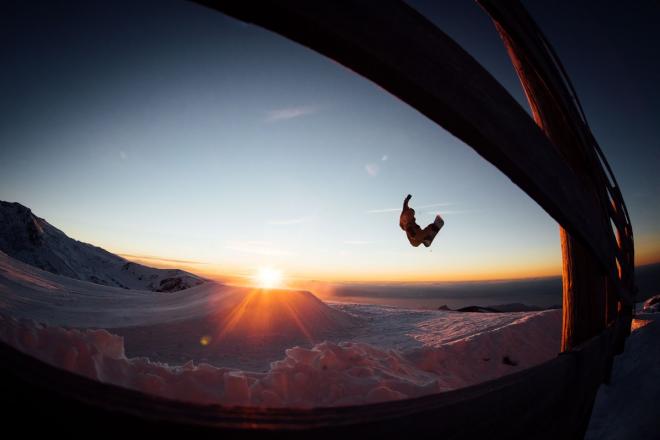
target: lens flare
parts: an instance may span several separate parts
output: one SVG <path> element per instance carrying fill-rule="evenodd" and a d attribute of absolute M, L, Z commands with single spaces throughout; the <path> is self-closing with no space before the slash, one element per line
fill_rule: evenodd
<path fill-rule="evenodd" d="M 269 289 L 280 287 L 282 282 L 282 275 L 281 271 L 268 267 L 261 267 L 258 271 L 255 277 L 255 280 L 259 287 Z"/>

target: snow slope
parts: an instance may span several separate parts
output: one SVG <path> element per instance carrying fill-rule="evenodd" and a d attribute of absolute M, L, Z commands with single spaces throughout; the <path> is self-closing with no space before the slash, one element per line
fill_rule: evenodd
<path fill-rule="evenodd" d="M 462 387 L 518 371 L 554 357 L 559 350 L 561 315 L 559 310 L 513 313 L 464 313 L 445 311 L 399 309 L 373 305 L 325 304 L 309 292 L 256 290 L 226 286 L 211 282 L 176 293 L 134 291 L 98 285 L 51 274 L 0 254 L 0 339 L 51 364 L 105 382 L 186 401 L 240 405 L 312 407 L 355 404 L 413 397 Z"/>
<path fill-rule="evenodd" d="M 651 440 L 660 438 L 660 412 L 656 406 L 660 400 L 660 314 L 656 313 L 638 314 L 633 322 L 633 331 L 625 344 L 624 353 L 615 357 L 610 383 L 601 385 L 598 391 L 585 439 L 604 440 L 619 439 Z"/>
<path fill-rule="evenodd" d="M 23 318 L 54 326 L 81 328 L 105 328 L 125 337 L 128 350 L 133 355 L 145 355 L 157 360 L 172 363 L 183 363 L 191 359 L 203 359 L 236 367 L 266 369 L 271 360 L 279 358 L 285 349 L 297 344 L 312 344 L 344 333 L 357 325 L 358 319 L 328 306 L 309 292 L 281 290 L 262 290 L 228 286 L 210 281 L 182 291 L 165 293 L 131 290 L 99 285 L 49 273 L 11 258 L 0 252 L 0 311 L 17 318 Z M 208 341 L 204 346 L 200 344 L 201 337 Z"/>
<path fill-rule="evenodd" d="M 177 291 L 201 284 L 206 280 L 192 274 L 178 269 L 158 269 L 131 262 L 98 247 L 72 239 L 43 219 L 34 215 L 30 209 L 20 204 L 0 201 L 0 251 L 14 258 L 52 273 L 99 284 L 130 289 L 161 291 Z"/>

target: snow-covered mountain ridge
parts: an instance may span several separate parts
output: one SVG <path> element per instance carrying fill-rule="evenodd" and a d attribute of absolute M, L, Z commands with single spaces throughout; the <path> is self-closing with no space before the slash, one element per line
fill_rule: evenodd
<path fill-rule="evenodd" d="M 139 290 L 146 290 L 162 292 L 171 292 L 185 289 L 204 283 L 204 279 L 188 272 L 177 269 L 157 269 L 132 262 L 93 245 L 72 239 L 43 219 L 34 215 L 30 209 L 18 203 L 0 201 L 0 251 L 20 261 L 52 273 L 97 284 Z"/>

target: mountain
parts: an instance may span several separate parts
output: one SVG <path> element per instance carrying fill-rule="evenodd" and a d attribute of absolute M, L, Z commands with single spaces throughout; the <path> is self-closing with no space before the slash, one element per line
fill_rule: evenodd
<path fill-rule="evenodd" d="M 487 306 L 483 306 L 473 305 L 460 308 L 453 311 L 458 312 L 477 313 L 501 313 L 524 312 L 529 312 L 558 309 L 562 309 L 562 305 L 552 305 L 548 307 L 543 307 L 519 303 L 506 303 L 508 304 L 503 304 Z M 445 311 L 452 311 L 447 305 L 438 306 L 438 310 Z"/>
<path fill-rule="evenodd" d="M 99 247 L 72 239 L 43 219 L 34 215 L 30 209 L 18 203 L 0 201 L 0 250 L 13 258 L 52 273 L 97 284 L 131 289 L 164 292 L 178 291 L 204 283 L 206 280 L 193 274 L 177 269 L 156 269 L 126 260 Z"/>

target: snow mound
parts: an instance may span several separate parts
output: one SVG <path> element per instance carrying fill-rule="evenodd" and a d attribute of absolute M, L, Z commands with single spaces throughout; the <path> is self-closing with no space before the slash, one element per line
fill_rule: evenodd
<path fill-rule="evenodd" d="M 468 336 L 436 347 L 428 346 L 411 351 L 408 356 L 422 370 L 436 374 L 443 380 L 443 384 L 449 389 L 462 387 L 492 379 L 539 364 L 550 359 L 558 354 L 560 349 L 561 310 L 526 313 L 515 313 L 520 317 L 512 322 L 480 332 Z"/>
<path fill-rule="evenodd" d="M 103 330 L 79 330 L 45 326 L 30 320 L 20 320 L 0 314 L 0 339 L 24 352 L 52 365 L 104 382 L 172 399 L 207 404 L 239 405 L 273 407 L 291 406 L 304 407 L 351 405 L 415 397 L 469 385 L 526 368 L 553 357 L 558 349 L 557 339 L 547 334 L 561 315 L 555 311 L 522 315 L 510 325 L 477 334 L 443 345 L 405 351 L 378 348 L 362 342 L 321 343 L 309 348 L 294 347 L 286 350 L 284 358 L 272 363 L 268 371 L 261 373 L 218 367 L 205 363 L 195 364 L 191 361 L 181 366 L 171 366 L 144 358 L 126 358 L 123 338 Z"/>
<path fill-rule="evenodd" d="M 72 239 L 43 219 L 34 215 L 30 209 L 20 204 L 0 201 L 0 251 L 20 261 L 52 273 L 97 284 L 132 289 L 165 292 L 178 291 L 203 283 L 205 279 L 178 269 L 156 269 L 132 262 L 98 247 Z"/>
<path fill-rule="evenodd" d="M 332 309 L 311 293 L 306 291 L 280 290 L 249 289 L 241 292 L 237 297 L 240 301 L 231 301 L 231 305 L 215 314 L 217 321 L 222 323 L 218 329 L 218 339 L 235 339 L 239 341 L 244 341 L 259 337 L 282 338 L 288 341 L 295 337 L 307 339 L 311 341 L 317 340 L 320 335 L 336 330 L 353 326 L 358 320 L 340 311 Z"/>

